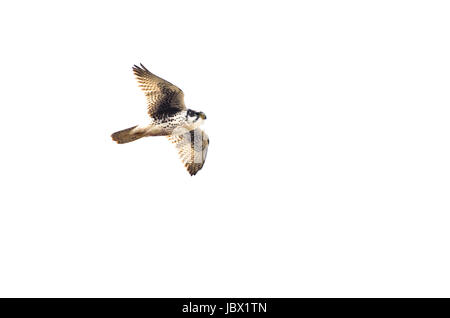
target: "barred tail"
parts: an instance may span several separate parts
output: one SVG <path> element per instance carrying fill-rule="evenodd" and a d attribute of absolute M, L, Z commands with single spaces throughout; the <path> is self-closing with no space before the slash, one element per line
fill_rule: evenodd
<path fill-rule="evenodd" d="M 121 144 L 131 142 L 141 138 L 145 135 L 141 132 L 133 132 L 133 129 L 137 127 L 138 126 L 136 126 L 125 129 L 116 132 L 111 135 L 111 138 L 119 144 Z"/>

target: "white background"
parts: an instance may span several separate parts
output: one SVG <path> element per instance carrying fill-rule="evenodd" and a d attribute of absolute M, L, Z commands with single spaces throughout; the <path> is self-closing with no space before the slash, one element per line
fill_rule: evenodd
<path fill-rule="evenodd" d="M 4 1 L 0 6 L 1 53 L 0 58 L 1 201 L 0 206 L 0 296 L 99 296 L 176 297 L 450 296 L 449 216 L 450 164 L 449 138 L 450 100 L 450 6 L 443 1 L 103 1 Z M 205 128 L 211 140 L 206 165 L 195 177 L 188 176 L 173 145 L 163 137 L 148 138 L 124 145 L 116 145 L 109 137 L 111 133 L 146 120 L 145 98 L 132 75 L 131 66 L 141 62 L 155 73 L 184 89 L 187 107 L 207 113 Z"/>

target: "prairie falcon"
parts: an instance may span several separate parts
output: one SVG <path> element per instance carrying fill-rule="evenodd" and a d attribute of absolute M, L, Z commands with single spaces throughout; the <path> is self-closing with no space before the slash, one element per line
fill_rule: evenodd
<path fill-rule="evenodd" d="M 120 144 L 131 142 L 143 137 L 152 136 L 167 136 L 169 140 L 175 144 L 181 159 L 190 174 L 194 175 L 203 167 L 206 157 L 209 142 L 209 138 L 199 127 L 207 117 L 203 112 L 199 112 L 186 108 L 184 101 L 184 95 L 181 89 L 167 81 L 153 74 L 140 63 L 140 67 L 135 65 L 133 67 L 134 73 L 140 86 L 146 95 L 150 120 L 148 124 L 135 126 L 113 133 L 111 136 L 113 140 Z"/>

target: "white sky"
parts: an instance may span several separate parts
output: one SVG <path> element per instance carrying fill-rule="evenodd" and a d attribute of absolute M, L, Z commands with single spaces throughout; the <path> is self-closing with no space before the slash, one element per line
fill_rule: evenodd
<path fill-rule="evenodd" d="M 10 1 L 0 3 L 0 130 L 1 134 L 0 269 L 0 296 L 100 296 L 177 297 L 450 296 L 449 216 L 450 58 L 450 3 L 443 1 L 100 1 Z M 151 71 L 184 89 L 187 107 L 207 113 L 205 129 L 211 139 L 206 166 L 194 177 L 188 176 L 173 145 L 164 138 L 147 138 L 125 145 L 116 145 L 109 137 L 111 133 L 146 120 L 145 98 L 132 75 L 131 66 L 141 62 Z"/>

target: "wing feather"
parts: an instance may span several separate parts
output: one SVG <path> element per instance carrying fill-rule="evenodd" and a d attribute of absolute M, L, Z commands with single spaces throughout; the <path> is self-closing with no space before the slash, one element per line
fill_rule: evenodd
<path fill-rule="evenodd" d="M 169 82 L 149 72 L 141 63 L 140 66 L 133 65 L 133 71 L 139 84 L 139 85 L 146 95 L 148 106 L 148 114 L 152 117 L 160 117 L 168 114 L 172 114 L 180 111 L 186 109 L 184 102 L 184 95 L 181 89 Z"/>
<path fill-rule="evenodd" d="M 207 152 L 209 144 L 209 138 L 205 132 L 202 129 L 198 128 L 182 134 L 176 135 L 172 135 L 168 136 L 169 140 L 174 143 L 179 153 L 181 159 L 188 171 L 191 175 L 195 175 L 203 166 L 206 159 Z"/>

